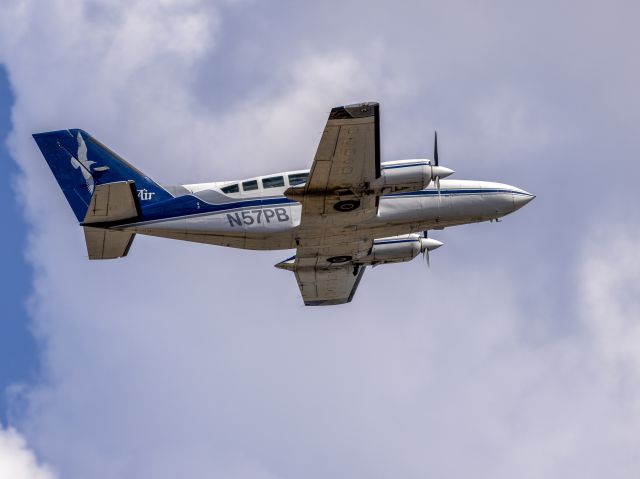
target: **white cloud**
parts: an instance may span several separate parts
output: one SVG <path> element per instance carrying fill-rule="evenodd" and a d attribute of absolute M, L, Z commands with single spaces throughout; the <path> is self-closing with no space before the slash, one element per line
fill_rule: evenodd
<path fill-rule="evenodd" d="M 640 230 L 639 225 L 626 222 L 613 222 L 606 225 L 600 224 L 588 235 L 583 252 L 584 258 L 580 272 L 579 304 L 598 348 L 610 365 L 620 372 L 636 373 L 633 381 L 637 387 L 640 382 L 640 308 L 640 251 L 637 246 L 640 242 Z"/>
<path fill-rule="evenodd" d="M 533 151 L 540 151 L 549 144 L 550 136 L 549 125 L 544 123 L 549 116 L 548 112 L 540 111 L 544 104 L 523 91 L 518 92 L 508 87 L 504 87 L 484 98 L 480 99 L 476 105 L 470 105 L 471 114 L 470 119 L 477 133 L 477 137 L 466 139 L 488 154 L 484 161 L 510 162 L 517 161 L 526 161 L 527 156 Z"/>
<path fill-rule="evenodd" d="M 28 448 L 25 440 L 15 429 L 11 428 L 5 429 L 0 427 L 0 479 L 55 479 L 56 475 L 52 469 L 46 465 L 39 464 L 33 452 Z"/>

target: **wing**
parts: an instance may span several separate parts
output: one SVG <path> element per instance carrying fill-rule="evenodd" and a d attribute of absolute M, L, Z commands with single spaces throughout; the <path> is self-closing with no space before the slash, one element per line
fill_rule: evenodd
<path fill-rule="evenodd" d="M 344 266 L 334 267 L 323 269 L 318 268 L 298 269 L 295 271 L 297 281 L 306 306 L 319 306 L 343 304 L 351 301 L 363 275 L 365 270 L 364 265 L 354 270 L 354 266 L 345 265 Z"/>
<path fill-rule="evenodd" d="M 377 213 L 377 196 L 371 194 L 371 185 L 380 175 L 380 138 L 379 107 L 378 103 L 363 103 L 333 108 L 330 114 L 315 156 L 308 181 L 303 187 L 291 187 L 284 195 L 303 203 L 302 224 L 327 223 L 341 224 L 350 223 L 373 216 Z"/>
<path fill-rule="evenodd" d="M 300 225 L 296 228 L 297 256 L 275 266 L 294 272 L 301 292 L 306 305 L 330 305 L 347 303 L 352 299 L 366 267 L 358 264 L 358 260 L 370 253 L 374 239 L 359 236 L 355 225 L 377 215 L 378 197 L 373 193 L 372 185 L 380 175 L 379 104 L 375 103 L 362 103 L 332 109 L 324 131 L 306 184 L 288 189 L 284 194 L 289 198 L 300 202 L 302 206 Z"/>
<path fill-rule="evenodd" d="M 358 259 L 370 253 L 373 240 L 367 239 L 345 241 L 338 237 L 310 238 L 298 246 L 296 256 L 277 264 L 276 267 L 294 272 L 305 304 L 313 306 L 343 304 L 351 301 L 364 272 L 365 267 L 357 263 Z"/>
<path fill-rule="evenodd" d="M 380 176 L 379 129 L 379 103 L 362 103 L 332 109 L 315 156 L 309 179 L 306 184 L 306 191 L 324 193 L 340 189 L 350 189 L 356 192 L 367 189 L 369 184 Z"/>

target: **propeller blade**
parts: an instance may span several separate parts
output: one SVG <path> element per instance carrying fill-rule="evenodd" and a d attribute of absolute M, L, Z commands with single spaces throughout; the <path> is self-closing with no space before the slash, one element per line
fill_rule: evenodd
<path fill-rule="evenodd" d="M 434 144 L 434 158 L 435 166 L 439 166 L 438 152 L 437 139 L 437 131 L 435 131 Z"/>
<path fill-rule="evenodd" d="M 429 238 L 427 229 L 423 233 L 422 239 L 420 237 L 421 250 L 423 254 L 423 258 L 426 262 L 428 267 L 430 268 L 430 251 L 438 248 L 444 244 L 440 241 Z"/>
<path fill-rule="evenodd" d="M 425 248 L 423 252 L 423 258 L 426 262 L 427 263 L 427 267 L 430 268 L 430 262 L 429 249 L 427 248 Z M 423 231 L 423 238 L 428 239 L 428 230 L 424 230 L 426 231 Z"/>

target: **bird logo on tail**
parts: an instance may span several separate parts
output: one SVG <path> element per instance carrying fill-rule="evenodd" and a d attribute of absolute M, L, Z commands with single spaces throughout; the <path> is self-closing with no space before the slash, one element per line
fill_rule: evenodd
<path fill-rule="evenodd" d="M 96 163 L 93 161 L 88 160 L 87 153 L 87 146 L 82 136 L 78 131 L 77 136 L 78 147 L 77 158 L 72 156 L 70 160 L 71 164 L 75 169 L 79 169 L 85 180 L 88 191 L 93 195 L 94 187 L 94 179 L 91 170 L 91 165 Z"/>

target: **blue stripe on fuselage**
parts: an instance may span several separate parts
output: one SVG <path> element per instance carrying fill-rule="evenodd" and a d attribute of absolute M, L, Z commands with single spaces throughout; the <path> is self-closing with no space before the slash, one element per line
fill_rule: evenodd
<path fill-rule="evenodd" d="M 394 165 L 384 166 L 383 165 L 382 170 L 386 170 L 403 168 L 419 166 L 427 166 L 431 165 L 427 162 L 416 162 L 414 163 L 396 164 Z"/>

